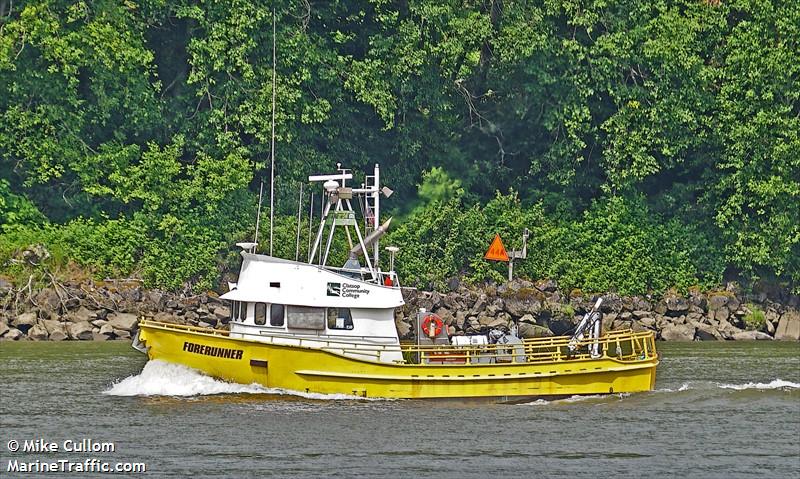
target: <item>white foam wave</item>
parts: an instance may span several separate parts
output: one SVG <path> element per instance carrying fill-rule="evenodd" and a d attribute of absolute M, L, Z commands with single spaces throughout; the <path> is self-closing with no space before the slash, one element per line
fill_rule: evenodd
<path fill-rule="evenodd" d="M 566 398 L 549 400 L 543 399 L 538 399 L 534 401 L 520 404 L 521 405 L 530 405 L 539 406 L 553 404 L 561 404 L 578 402 L 595 399 L 605 399 L 613 397 L 620 398 L 628 397 L 631 394 L 625 393 L 619 393 L 621 394 L 599 395 L 574 395 Z"/>
<path fill-rule="evenodd" d="M 113 384 L 104 394 L 115 396 L 174 396 L 183 397 L 226 394 L 258 394 L 289 395 L 318 400 L 373 400 L 376 398 L 365 398 L 344 394 L 330 394 L 310 393 L 274 388 L 268 388 L 255 383 L 247 385 L 227 382 L 213 378 L 187 366 L 158 360 L 153 360 L 146 363 L 141 373 L 123 379 Z"/>
<path fill-rule="evenodd" d="M 683 383 L 678 389 L 666 388 L 658 389 L 654 391 L 660 393 L 664 392 L 668 393 L 677 392 L 681 392 L 686 391 L 690 389 L 693 389 L 690 385 L 689 383 Z"/>
<path fill-rule="evenodd" d="M 800 383 L 796 383 L 780 379 L 775 379 L 768 383 L 760 383 L 750 382 L 743 384 L 720 384 L 719 387 L 725 389 L 743 390 L 752 389 L 759 389 L 763 390 L 774 389 L 796 389 L 800 388 Z"/>

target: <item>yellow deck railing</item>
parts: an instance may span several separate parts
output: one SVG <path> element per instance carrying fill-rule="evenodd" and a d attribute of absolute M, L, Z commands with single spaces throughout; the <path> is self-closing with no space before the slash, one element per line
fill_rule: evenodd
<path fill-rule="evenodd" d="M 303 337 L 285 334 L 272 334 L 265 336 L 248 333 L 243 336 L 253 336 L 257 341 L 286 345 L 286 341 L 294 341 L 296 345 L 329 351 L 334 353 L 380 360 L 383 354 L 400 352 L 406 364 L 434 365 L 438 366 L 449 364 L 455 365 L 497 363 L 543 363 L 584 359 L 598 359 L 590 353 L 596 343 L 600 358 L 611 358 L 625 362 L 648 361 L 657 358 L 654 332 L 635 332 L 628 330 L 608 331 L 599 339 L 585 339 L 577 343 L 574 351 L 569 350 L 570 336 L 560 336 L 526 339 L 518 344 L 497 344 L 457 346 L 449 345 L 423 345 L 354 343 L 353 340 L 360 338 L 337 339 L 318 337 Z M 230 337 L 230 331 L 142 320 L 139 325 L 158 328 L 225 337 Z"/>

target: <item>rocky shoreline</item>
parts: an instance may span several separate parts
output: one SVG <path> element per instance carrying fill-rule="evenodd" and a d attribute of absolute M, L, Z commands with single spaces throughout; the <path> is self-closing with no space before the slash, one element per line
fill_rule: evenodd
<path fill-rule="evenodd" d="M 129 340 L 135 332 L 140 318 L 204 327 L 226 329 L 231 311 L 214 292 L 197 295 L 185 295 L 141 288 L 137 281 L 110 281 L 57 284 L 38 290 L 16 288 L 8 282 L 0 281 L 0 340 L 96 340 Z M 653 330 L 661 341 L 716 340 L 800 340 L 800 298 L 793 296 L 780 303 L 769 299 L 765 294 L 742 295 L 732 284 L 725 291 L 691 292 L 685 296 L 672 293 L 657 297 L 645 296 L 622 297 L 615 294 L 604 294 L 603 327 L 609 329 Z M 412 320 L 418 310 L 433 311 L 441 317 L 452 336 L 517 326 L 519 335 L 526 338 L 567 334 L 598 297 L 574 290 L 567 294 L 551 281 L 529 282 L 520 279 L 506 284 L 471 287 L 456 284 L 449 293 L 430 292 L 404 288 L 405 307 L 397 309 L 395 321 L 402 340 L 413 339 Z"/>

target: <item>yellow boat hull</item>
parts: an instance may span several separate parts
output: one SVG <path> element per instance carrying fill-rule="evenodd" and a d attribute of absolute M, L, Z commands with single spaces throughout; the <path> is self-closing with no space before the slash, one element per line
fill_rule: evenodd
<path fill-rule="evenodd" d="M 396 398 L 501 398 L 509 400 L 518 398 L 640 392 L 653 390 L 658 359 L 655 351 L 640 359 L 623 361 L 615 358 L 557 360 L 537 363 L 481 364 L 392 364 L 354 358 L 318 349 L 269 343 L 229 337 L 226 332 L 208 329 L 184 327 L 142 320 L 138 339 L 146 348 L 149 359 L 186 365 L 222 380 L 246 384 L 256 383 L 271 388 L 327 394 L 345 394 L 363 397 Z"/>

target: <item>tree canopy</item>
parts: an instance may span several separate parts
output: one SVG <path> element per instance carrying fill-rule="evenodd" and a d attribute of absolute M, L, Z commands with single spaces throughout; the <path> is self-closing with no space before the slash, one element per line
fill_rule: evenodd
<path fill-rule="evenodd" d="M 768 278 L 798 292 L 800 277 L 800 4 L 787 0 L 541 0 L 416 0 L 250 1 L 236 0 L 0 1 L 0 260 L 12 275 L 14 253 L 32 243 L 45 243 L 62 257 L 104 275 L 134 275 L 162 287 L 210 287 L 232 262 L 231 243 L 252 236 L 259 183 L 268 173 L 271 146 L 273 10 L 277 45 L 276 159 L 278 228 L 294 255 L 291 213 L 297 209 L 296 187 L 308 174 L 329 171 L 339 162 L 360 172 L 380 162 L 385 180 L 399 193 L 386 205 L 405 220 L 390 238 L 401 247 L 400 266 L 415 284 L 436 286 L 453 274 L 480 280 L 498 276 L 499 269 L 481 262 L 481 249 L 499 229 L 516 236 L 525 225 L 535 231 L 536 252 L 520 271 L 531 278 L 550 277 L 574 287 L 638 292 L 696 285 L 712 287 L 726 278 Z"/>

